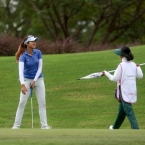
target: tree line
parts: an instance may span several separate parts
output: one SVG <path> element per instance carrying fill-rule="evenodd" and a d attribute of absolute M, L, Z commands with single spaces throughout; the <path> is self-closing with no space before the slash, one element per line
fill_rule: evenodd
<path fill-rule="evenodd" d="M 93 44 L 97 44 L 101 45 L 106 44 L 136 43 L 137 42 L 144 43 L 145 31 L 144 27 L 145 19 L 145 0 L 82 0 L 28 0 L 0 0 L 0 31 L 1 35 L 8 35 L 17 37 L 22 38 L 29 34 L 35 35 L 43 39 L 46 39 L 53 42 L 60 41 L 64 41 L 68 39 L 71 39 L 85 45 L 86 47 L 90 47 Z"/>

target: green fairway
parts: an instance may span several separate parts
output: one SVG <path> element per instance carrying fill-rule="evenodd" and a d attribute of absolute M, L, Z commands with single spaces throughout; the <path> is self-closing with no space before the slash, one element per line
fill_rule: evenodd
<path fill-rule="evenodd" d="M 144 145 L 145 143 L 145 131 L 143 130 L 118 130 L 92 129 L 53 129 L 49 130 L 31 129 L 12 130 L 8 129 L 0 129 L 0 144 L 3 145 L 27 145 L 25 144 L 32 145 L 123 145 L 121 144 L 128 145 Z"/>
<path fill-rule="evenodd" d="M 113 50 L 108 50 L 106 51 L 101 51 L 82 53 L 71 54 L 51 55 L 43 55 L 43 69 L 44 79 L 46 87 L 46 93 L 47 109 L 48 121 L 49 125 L 55 129 L 109 129 L 109 126 L 113 124 L 115 120 L 117 114 L 118 108 L 118 103 L 114 97 L 114 91 L 116 88 L 116 83 L 109 81 L 107 77 L 100 77 L 95 79 L 85 80 L 77 80 L 77 78 L 82 77 L 91 73 L 106 70 L 115 70 L 121 59 L 113 53 Z M 15 57 L 14 56 L 10 57 L 0 57 L 1 66 L 0 69 L 0 122 L 0 128 L 6 129 L 12 127 L 14 122 L 15 115 L 19 100 L 20 86 L 18 79 L 18 65 L 15 61 Z M 135 104 L 133 106 L 140 129 L 145 129 L 145 80 L 144 78 L 140 80 L 137 80 L 138 96 L 138 102 Z M 26 106 L 22 122 L 21 129 L 31 128 L 31 116 L 30 99 L 29 99 Z M 144 63 L 145 61 L 144 57 L 145 51 L 144 46 L 138 46 L 130 48 L 132 51 L 135 57 L 134 61 L 137 63 Z M 38 111 L 38 106 L 34 91 L 33 94 L 34 122 L 34 129 L 40 128 L 40 123 Z M 130 129 L 130 125 L 127 117 L 121 127 L 121 129 Z M 144 73 L 145 71 L 145 66 L 141 66 Z"/>

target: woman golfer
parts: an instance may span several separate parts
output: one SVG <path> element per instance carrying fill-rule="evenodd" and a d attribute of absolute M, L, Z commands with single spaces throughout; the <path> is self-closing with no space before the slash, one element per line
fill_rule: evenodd
<path fill-rule="evenodd" d="M 30 94 L 30 88 L 35 90 L 36 95 L 39 107 L 39 113 L 40 117 L 41 129 L 50 129 L 50 125 L 49 127 L 47 123 L 46 107 L 45 92 L 45 87 L 42 72 L 42 55 L 40 50 L 36 49 L 36 41 L 38 41 L 38 38 L 31 35 L 30 35 L 24 39 L 25 40 L 21 42 L 17 52 L 16 53 L 16 61 L 20 62 L 19 63 L 19 77 L 21 85 L 21 88 L 20 99 L 16 114 L 15 121 L 13 126 L 12 129 L 19 129 L 21 124 L 22 119 L 26 103 Z"/>
<path fill-rule="evenodd" d="M 132 107 L 132 103 L 135 103 L 137 100 L 137 93 L 136 82 L 136 78 L 143 78 L 143 74 L 141 69 L 139 65 L 137 65 L 133 62 L 132 61 L 134 57 L 133 56 L 131 52 L 130 48 L 126 47 L 122 47 L 121 49 L 115 49 L 114 52 L 115 54 L 119 55 L 122 60 L 122 62 L 120 63 L 115 71 L 114 75 L 112 75 L 106 71 L 103 72 L 103 75 L 107 76 L 111 81 L 113 81 L 117 82 L 117 87 L 115 95 L 116 99 L 120 102 L 118 111 L 118 115 L 115 122 L 113 126 L 111 124 L 110 129 L 119 129 L 125 118 L 127 116 L 130 123 L 132 129 L 139 129 L 139 128 L 134 112 Z"/>

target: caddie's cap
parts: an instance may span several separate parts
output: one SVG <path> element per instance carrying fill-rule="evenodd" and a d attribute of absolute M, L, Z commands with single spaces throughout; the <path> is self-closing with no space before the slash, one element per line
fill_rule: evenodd
<path fill-rule="evenodd" d="M 24 42 L 25 46 L 28 42 L 33 41 L 38 41 L 40 39 L 37 37 L 32 36 L 34 35 L 29 35 L 25 41 Z"/>
<path fill-rule="evenodd" d="M 121 50 L 122 49 L 115 49 L 114 52 L 116 55 L 123 56 L 123 54 Z"/>

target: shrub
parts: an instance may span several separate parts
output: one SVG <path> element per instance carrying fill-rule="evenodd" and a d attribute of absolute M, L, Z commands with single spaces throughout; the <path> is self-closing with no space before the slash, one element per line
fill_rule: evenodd
<path fill-rule="evenodd" d="M 47 40 L 41 39 L 43 40 L 38 41 L 37 46 L 37 48 L 41 50 L 43 54 L 55 54 L 72 53 L 84 52 L 91 51 L 96 51 L 112 49 L 118 48 L 124 46 L 123 44 L 114 45 L 108 44 L 94 44 L 89 47 L 87 47 L 84 45 L 70 38 L 68 38 L 64 40 L 57 39 L 56 42 L 54 42 Z M 8 36 L 1 36 L 0 39 L 0 56 L 14 56 L 22 39 L 20 38 L 10 36 L 6 35 Z M 125 46 L 135 46 L 140 44 L 136 42 L 133 44 L 128 44 Z"/>
<path fill-rule="evenodd" d="M 11 56 L 15 55 L 16 50 L 17 50 L 18 45 L 21 41 L 21 39 L 19 38 L 8 36 L 1 36 L 0 39 L 0 56 Z"/>

